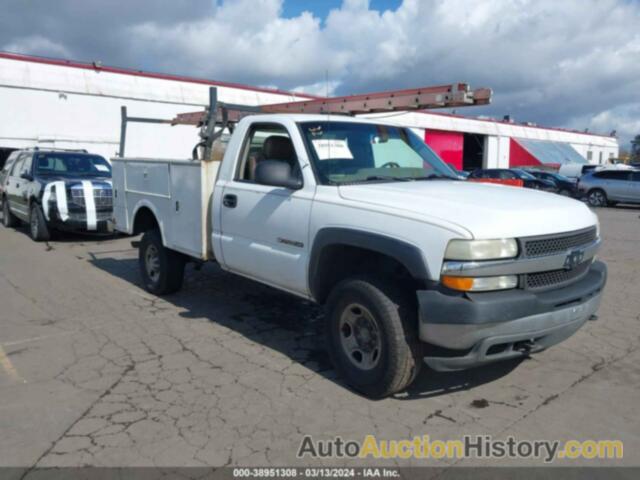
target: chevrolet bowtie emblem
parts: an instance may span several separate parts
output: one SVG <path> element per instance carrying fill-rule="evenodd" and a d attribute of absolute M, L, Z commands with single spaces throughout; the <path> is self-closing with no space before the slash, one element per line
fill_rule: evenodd
<path fill-rule="evenodd" d="M 585 253 L 584 250 L 574 250 L 569 253 L 566 258 L 564 264 L 564 270 L 571 270 L 578 266 L 583 261 Z"/>

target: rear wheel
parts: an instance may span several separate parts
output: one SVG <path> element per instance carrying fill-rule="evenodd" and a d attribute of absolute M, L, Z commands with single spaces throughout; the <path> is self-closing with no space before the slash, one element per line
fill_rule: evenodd
<path fill-rule="evenodd" d="M 589 204 L 594 207 L 606 207 L 608 202 L 606 194 L 603 190 L 599 189 L 594 189 L 589 192 L 587 198 Z"/>
<path fill-rule="evenodd" d="M 7 228 L 11 228 L 15 227 L 19 224 L 19 220 L 10 210 L 9 200 L 5 196 L 2 203 L 3 207 L 3 225 Z"/>
<path fill-rule="evenodd" d="M 330 356 L 337 370 L 353 388 L 371 398 L 382 398 L 405 389 L 411 384 L 419 372 L 423 361 L 422 348 L 417 336 L 417 309 L 414 302 L 401 290 L 389 283 L 367 277 L 355 277 L 343 281 L 336 286 L 330 295 L 326 320 L 326 332 Z"/>
<path fill-rule="evenodd" d="M 47 226 L 46 221 L 43 214 L 41 209 L 37 204 L 33 203 L 30 208 L 29 225 L 29 230 L 32 240 L 37 241 L 48 241 L 50 238 L 49 230 Z"/>
<path fill-rule="evenodd" d="M 158 295 L 162 295 L 172 293 L 178 291 L 182 286 L 184 275 L 185 261 L 185 257 L 181 254 L 163 246 L 160 232 L 156 229 L 145 232 L 142 238 L 139 249 L 139 266 L 143 282 L 146 289 L 151 293 Z"/>

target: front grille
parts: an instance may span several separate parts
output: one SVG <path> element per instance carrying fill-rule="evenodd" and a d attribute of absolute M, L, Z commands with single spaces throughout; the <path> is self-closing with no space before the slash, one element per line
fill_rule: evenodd
<path fill-rule="evenodd" d="M 543 238 L 533 239 L 524 241 L 524 256 L 528 258 L 540 257 L 565 252 L 573 248 L 584 246 L 588 245 L 596 240 L 597 232 L 595 227 L 587 230 Z"/>
<path fill-rule="evenodd" d="M 94 199 L 96 207 L 112 207 L 112 189 L 94 189 Z"/>
<path fill-rule="evenodd" d="M 112 207 L 113 204 L 112 199 L 112 190 L 105 188 L 94 188 L 93 193 L 95 206 L 98 208 Z M 70 190 L 73 203 L 83 207 L 86 205 L 84 195 L 84 191 L 80 189 L 74 188 Z"/>
<path fill-rule="evenodd" d="M 562 269 L 543 272 L 531 273 L 524 276 L 526 288 L 530 290 L 539 290 L 551 287 L 557 287 L 577 280 L 586 274 L 591 264 L 591 261 L 586 261 L 571 270 L 566 270 Z"/>
<path fill-rule="evenodd" d="M 113 216 L 112 212 L 96 212 L 96 221 L 106 221 L 111 220 Z M 70 212 L 69 217 L 71 220 L 85 222 L 87 221 L 87 217 L 86 213 L 82 212 L 83 213 L 78 213 Z"/>

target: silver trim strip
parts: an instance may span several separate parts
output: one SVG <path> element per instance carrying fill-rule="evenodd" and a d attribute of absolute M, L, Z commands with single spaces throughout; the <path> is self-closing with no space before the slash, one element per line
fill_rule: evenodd
<path fill-rule="evenodd" d="M 563 269 L 568 254 L 575 250 L 584 250 L 584 257 L 583 261 L 587 261 L 591 259 L 595 256 L 601 245 L 601 239 L 597 238 L 595 241 L 587 245 L 573 248 L 562 253 L 546 256 L 530 258 L 517 258 L 506 260 L 480 261 L 444 261 L 441 273 L 452 276 L 487 276 L 514 275 L 530 273 L 536 273 Z"/>

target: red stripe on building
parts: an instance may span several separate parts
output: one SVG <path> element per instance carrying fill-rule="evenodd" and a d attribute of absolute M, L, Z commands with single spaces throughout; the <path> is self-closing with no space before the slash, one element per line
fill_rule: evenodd
<path fill-rule="evenodd" d="M 458 170 L 462 170 L 463 164 L 463 151 L 464 137 L 462 132 L 458 132 L 439 130 L 427 129 L 425 132 L 425 143 L 431 147 L 445 162 L 452 165 Z"/>
<path fill-rule="evenodd" d="M 539 160 L 530 153 L 516 141 L 512 137 L 510 140 L 510 151 L 509 166 L 513 168 L 517 167 L 532 166 L 538 166 L 543 164 Z"/>

